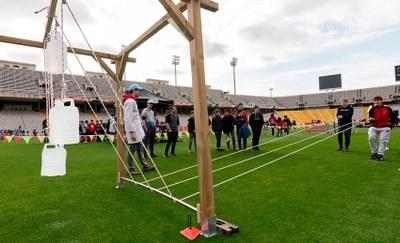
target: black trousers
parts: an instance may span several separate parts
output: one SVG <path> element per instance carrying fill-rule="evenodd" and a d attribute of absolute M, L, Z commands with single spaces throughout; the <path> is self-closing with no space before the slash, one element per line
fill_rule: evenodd
<path fill-rule="evenodd" d="M 343 146 L 343 132 L 345 136 L 345 147 L 348 148 L 350 144 L 351 130 L 352 124 L 350 123 L 351 124 L 339 125 L 338 130 L 338 139 L 339 147 L 342 148 Z"/>
<path fill-rule="evenodd" d="M 168 152 L 171 145 L 171 154 L 175 154 L 175 148 L 178 136 L 178 132 L 168 132 L 168 140 L 165 150 L 165 155 L 168 155 Z"/>
<path fill-rule="evenodd" d="M 221 148 L 221 140 L 222 132 L 215 132 L 216 142 L 216 148 Z"/>
<path fill-rule="evenodd" d="M 150 155 L 154 155 L 154 149 L 155 139 L 155 135 L 156 131 L 154 130 L 155 131 L 148 130 L 146 133 L 146 134 L 144 141 L 144 145 L 145 143 L 146 147 L 149 147 L 150 153 Z M 147 154 L 146 155 L 147 157 Z"/>
<path fill-rule="evenodd" d="M 259 148 L 258 147 L 259 142 L 262 129 L 262 127 L 259 128 L 254 128 L 254 129 L 252 128 L 253 135 L 252 142 L 253 149 Z"/>
<path fill-rule="evenodd" d="M 275 128 L 276 126 L 275 125 L 271 125 L 271 135 L 274 136 Z"/>

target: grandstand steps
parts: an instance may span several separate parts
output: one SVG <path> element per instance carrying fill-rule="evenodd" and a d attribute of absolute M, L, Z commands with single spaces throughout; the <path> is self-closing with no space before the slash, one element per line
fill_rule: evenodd
<path fill-rule="evenodd" d="M 282 118 L 286 115 L 288 116 L 291 121 L 295 119 L 298 125 L 303 125 L 307 123 L 311 123 L 314 120 L 319 120 L 322 122 L 335 122 L 335 118 L 336 110 L 334 109 L 308 109 L 310 110 L 306 110 L 284 111 L 278 111 L 278 115 Z"/>

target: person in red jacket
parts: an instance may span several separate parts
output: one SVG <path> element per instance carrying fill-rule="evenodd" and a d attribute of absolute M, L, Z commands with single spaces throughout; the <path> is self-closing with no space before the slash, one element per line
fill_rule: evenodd
<path fill-rule="evenodd" d="M 90 120 L 90 122 L 88 126 L 88 132 L 87 130 L 88 135 L 94 135 L 96 130 L 96 124 L 92 121 L 94 120 Z"/>
<path fill-rule="evenodd" d="M 271 135 L 274 136 L 274 132 L 276 127 L 277 119 L 274 114 L 275 113 L 271 113 L 270 118 L 268 120 L 269 125 L 271 128 Z"/>
<path fill-rule="evenodd" d="M 248 115 L 246 111 L 245 111 L 242 103 L 239 103 L 237 109 L 237 111 L 236 111 L 234 116 L 236 117 L 238 114 L 238 113 L 242 112 L 242 116 L 243 116 L 247 125 L 249 125 Z"/>
<path fill-rule="evenodd" d="M 383 160 L 384 153 L 389 140 L 391 134 L 391 130 L 396 120 L 394 113 L 391 108 L 383 105 L 382 102 L 383 100 L 381 96 L 377 96 L 373 98 L 374 102 L 374 106 L 369 110 L 369 119 L 371 125 L 368 132 L 369 139 L 368 137 L 370 147 L 372 152 L 370 159 L 381 161 Z M 376 141 L 379 134 L 379 145 L 378 147 Z"/>

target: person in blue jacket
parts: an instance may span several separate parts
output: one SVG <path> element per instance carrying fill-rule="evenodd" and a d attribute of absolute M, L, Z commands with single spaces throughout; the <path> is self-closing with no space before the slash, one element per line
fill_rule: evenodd
<path fill-rule="evenodd" d="M 348 152 L 349 150 L 350 141 L 352 124 L 352 119 L 354 111 L 352 106 L 348 105 L 348 100 L 342 97 L 341 101 L 341 105 L 337 110 L 336 115 L 338 122 L 338 140 L 339 146 L 336 151 L 343 151 L 343 133 L 345 136 L 345 151 Z"/>

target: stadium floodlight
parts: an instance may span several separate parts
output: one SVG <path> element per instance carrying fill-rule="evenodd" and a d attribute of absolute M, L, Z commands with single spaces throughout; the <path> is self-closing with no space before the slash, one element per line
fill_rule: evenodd
<path fill-rule="evenodd" d="M 177 86 L 177 75 L 176 66 L 179 65 L 180 61 L 180 56 L 174 55 L 173 54 L 172 64 L 174 65 L 175 69 L 175 86 Z"/>
<path fill-rule="evenodd" d="M 234 93 L 236 96 L 236 81 L 235 68 L 237 64 L 238 60 L 238 58 L 236 57 L 232 57 L 232 59 L 230 63 L 230 64 L 233 68 L 233 75 L 234 89 Z"/>
<path fill-rule="evenodd" d="M 273 95 L 272 94 L 273 88 L 269 88 L 270 94 L 271 99 Z"/>

